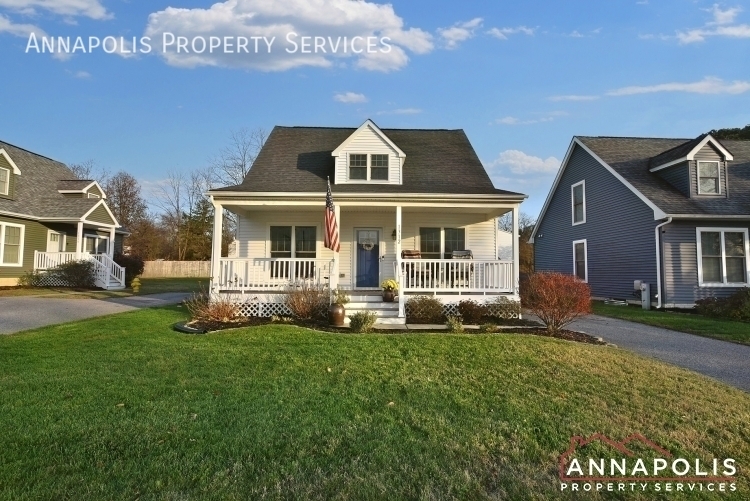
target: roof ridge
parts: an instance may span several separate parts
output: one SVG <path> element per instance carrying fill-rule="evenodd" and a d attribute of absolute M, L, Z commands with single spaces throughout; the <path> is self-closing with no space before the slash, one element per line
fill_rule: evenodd
<path fill-rule="evenodd" d="M 316 126 L 303 126 L 305 125 L 291 126 L 277 125 L 273 128 L 298 129 L 310 129 L 333 130 L 357 130 L 357 127 Z M 438 128 L 389 128 L 387 127 L 383 128 L 377 127 L 381 130 L 402 131 L 423 131 L 427 132 L 434 131 L 448 131 L 452 132 L 464 130 L 460 128 L 456 129 Z"/>
<path fill-rule="evenodd" d="M 0 140 L 0 144 L 4 144 L 23 151 L 28 153 L 51 161 L 57 163 L 68 166 L 62 162 L 40 154 L 27 149 L 5 141 Z"/>
<path fill-rule="evenodd" d="M 655 140 L 677 140 L 690 141 L 696 138 L 682 138 L 660 137 L 631 136 L 574 136 L 580 138 L 605 139 L 632 139 Z"/>

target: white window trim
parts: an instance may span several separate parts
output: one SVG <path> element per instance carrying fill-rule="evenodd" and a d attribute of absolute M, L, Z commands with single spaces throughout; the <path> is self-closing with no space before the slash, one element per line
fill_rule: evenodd
<path fill-rule="evenodd" d="M 2 174 L 4 170 L 6 178 L 5 183 L 5 190 L 4 192 L 0 192 L 0 195 L 8 196 L 10 191 L 10 178 L 11 172 L 10 170 L 6 168 L 0 167 L 0 177 Z"/>
<path fill-rule="evenodd" d="M 12 223 L 0 222 L 0 267 L 23 267 L 25 235 L 25 225 L 21 225 Z M 6 227 L 16 227 L 21 229 L 20 235 L 19 256 L 19 263 L 3 263 L 5 247 L 5 231 Z"/>
<path fill-rule="evenodd" d="M 50 239 L 50 235 L 52 234 L 56 234 L 60 236 L 60 241 L 62 242 L 62 246 L 63 250 L 57 252 L 65 252 L 65 249 L 67 249 L 67 233 L 53 230 L 49 229 L 51 230 L 48 230 L 47 242 L 49 245 Z"/>
<path fill-rule="evenodd" d="M 699 287 L 744 287 L 748 285 L 748 275 L 750 272 L 750 245 L 748 241 L 748 229 L 739 227 L 734 228 L 728 227 L 696 227 L 696 234 L 697 263 L 698 273 L 698 283 Z M 702 252 L 701 232 L 720 232 L 722 275 L 722 282 L 703 282 Z M 745 257 L 745 282 L 736 282 L 728 283 L 726 275 L 726 255 L 724 237 L 724 232 L 743 233 L 744 237 Z"/>
<path fill-rule="evenodd" d="M 585 180 L 581 181 L 571 185 L 571 210 L 572 212 L 571 217 L 572 225 L 574 226 L 586 223 L 586 193 Z M 582 191 L 583 195 L 583 220 L 576 222 L 575 219 L 575 199 L 574 194 L 575 188 L 580 185 L 584 186 Z"/>
<path fill-rule="evenodd" d="M 467 250 L 470 248 L 469 243 L 469 235 L 468 228 L 464 226 L 450 226 L 446 227 L 442 226 L 438 227 L 438 226 L 425 225 L 423 226 L 418 226 L 416 230 L 416 238 L 415 238 L 417 250 L 421 250 L 421 228 L 440 228 L 440 259 L 445 259 L 445 229 L 464 229 L 464 240 Z"/>
<path fill-rule="evenodd" d="M 347 182 L 353 184 L 362 183 L 373 184 L 391 184 L 391 178 L 390 174 L 391 164 L 391 157 L 390 153 L 370 153 L 351 151 L 346 153 L 346 164 Z M 387 169 L 388 173 L 388 178 L 384 180 L 377 180 L 371 179 L 372 155 L 386 155 L 388 158 L 388 165 Z M 350 155 L 365 155 L 367 160 L 366 173 L 366 179 L 352 179 L 350 176 Z"/>
<path fill-rule="evenodd" d="M 94 193 L 88 192 L 87 193 L 87 198 L 92 199 L 99 199 L 102 197 L 99 195 Z"/>
<path fill-rule="evenodd" d="M 82 236 L 83 241 L 82 245 L 85 253 L 85 242 L 86 238 L 93 238 L 97 239 L 95 243 L 95 249 L 99 248 L 98 247 L 98 239 L 103 239 L 107 241 L 107 245 L 106 249 L 105 254 L 110 254 L 110 245 L 111 245 L 109 237 L 96 234 L 84 233 L 83 238 Z"/>
<path fill-rule="evenodd" d="M 578 278 L 576 271 L 576 258 L 575 249 L 577 244 L 583 243 L 584 247 L 584 258 L 585 278 L 582 282 L 588 283 L 588 263 L 587 242 L 586 238 L 585 239 L 577 240 L 572 242 L 573 258 L 573 275 Z"/>
<path fill-rule="evenodd" d="M 270 259 L 274 259 L 271 255 L 271 227 L 275 226 L 280 227 L 292 227 L 292 239 L 291 258 L 276 258 L 279 259 L 298 259 L 296 256 L 296 227 L 300 226 L 316 228 L 316 257 L 311 259 L 320 259 L 322 246 L 321 234 L 321 225 L 316 223 L 302 223 L 298 224 L 282 223 L 269 223 L 267 228 L 266 257 Z M 307 258 L 298 258 L 301 259 L 309 259 Z"/>
<path fill-rule="evenodd" d="M 713 160 L 711 161 L 697 161 L 696 164 L 697 188 L 699 195 L 709 195 L 716 196 L 722 194 L 721 185 L 722 178 L 721 174 L 722 168 L 722 162 Z M 700 180 L 701 179 L 700 172 L 700 163 L 710 163 L 717 164 L 718 184 L 718 193 L 702 193 Z"/>

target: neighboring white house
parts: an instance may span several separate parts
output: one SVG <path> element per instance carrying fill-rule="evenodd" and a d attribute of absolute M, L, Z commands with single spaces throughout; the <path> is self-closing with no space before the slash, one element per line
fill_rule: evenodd
<path fill-rule="evenodd" d="M 369 119 L 360 128 L 275 127 L 242 184 L 210 191 L 215 211 L 211 291 L 236 296 L 246 314 L 263 315 L 284 313 L 283 293 L 288 284 L 307 280 L 353 291 L 347 312 L 363 309 L 375 310 L 384 322 L 404 323 L 404 300 L 411 294 L 437 295 L 447 305 L 469 297 L 482 302 L 500 295 L 518 301 L 518 248 L 498 260 L 498 249 L 509 244 L 498 240 L 498 217 L 512 211 L 514 223 L 510 243 L 518 241 L 518 213 L 525 195 L 495 188 L 463 130 L 380 129 Z M 341 242 L 340 254 L 323 247 L 325 198 L 327 178 L 331 184 Z M 220 257 L 223 208 L 238 215 L 237 242 L 232 257 Z M 399 302 L 390 307 L 379 300 L 380 282 L 389 277 L 400 281 Z M 453 251 L 471 251 L 472 259 L 454 259 Z"/>

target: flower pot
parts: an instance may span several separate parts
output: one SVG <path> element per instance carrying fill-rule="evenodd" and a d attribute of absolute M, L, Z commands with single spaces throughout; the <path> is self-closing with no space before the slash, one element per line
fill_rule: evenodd
<path fill-rule="evenodd" d="M 384 302 L 393 302 L 395 297 L 395 292 L 392 290 L 384 290 L 382 295 Z"/>
<path fill-rule="evenodd" d="M 329 306 L 328 314 L 329 324 L 336 327 L 342 327 L 346 324 L 344 323 L 345 317 L 345 307 L 341 304 L 334 303 Z"/>

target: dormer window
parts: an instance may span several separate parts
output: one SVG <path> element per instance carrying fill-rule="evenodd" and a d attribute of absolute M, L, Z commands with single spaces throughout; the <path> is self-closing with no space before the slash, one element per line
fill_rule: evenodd
<path fill-rule="evenodd" d="M 5 168 L 0 168 L 0 195 L 9 195 L 10 175 L 10 170 Z"/>
<path fill-rule="evenodd" d="M 720 194 L 720 170 L 719 162 L 713 161 L 697 161 L 698 179 L 698 194 L 709 194 L 716 195 Z"/>
<path fill-rule="evenodd" d="M 389 154 L 349 154 L 349 180 L 359 180 L 366 181 L 370 180 L 377 181 L 389 181 Z"/>

